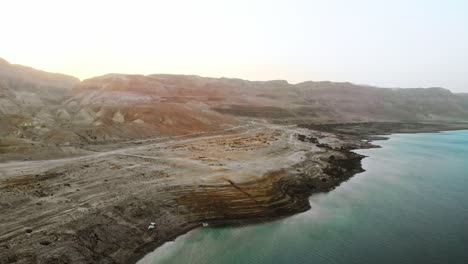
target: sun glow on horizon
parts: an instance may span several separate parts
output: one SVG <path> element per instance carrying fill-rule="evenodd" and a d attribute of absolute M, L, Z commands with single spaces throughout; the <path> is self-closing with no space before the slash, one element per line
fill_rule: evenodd
<path fill-rule="evenodd" d="M 389 87 L 406 87 L 441 86 L 456 91 L 468 91 L 468 76 L 464 73 L 468 66 L 468 34 L 466 13 L 468 4 L 463 1 L 363 1 L 304 1 L 216 1 L 212 0 L 194 1 L 62 1 L 50 0 L 38 1 L 18 0 L 3 3 L 0 16 L 2 39 L 0 43 L 0 56 L 12 63 L 21 64 L 48 71 L 64 73 L 84 79 L 113 72 L 143 74 L 163 73 L 188 74 L 217 77 L 233 77 L 254 80 L 285 79 L 292 83 L 310 80 L 347 81 Z"/>

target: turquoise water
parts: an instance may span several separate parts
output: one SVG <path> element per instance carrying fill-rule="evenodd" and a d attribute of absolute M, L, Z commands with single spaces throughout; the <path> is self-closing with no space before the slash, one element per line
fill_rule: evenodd
<path fill-rule="evenodd" d="M 360 263 L 468 263 L 468 131 L 459 131 L 429 134 L 400 134 L 392 135 L 389 140 L 376 142 L 384 148 L 355 151 L 370 157 L 363 160 L 363 166 L 367 171 L 355 176 L 330 193 L 315 195 L 310 198 L 312 209 L 304 213 L 270 223 L 238 227 L 197 229 L 162 246 L 142 260 L 141 263 L 194 263 L 203 264 L 214 263 L 219 264 L 230 263 Z"/>

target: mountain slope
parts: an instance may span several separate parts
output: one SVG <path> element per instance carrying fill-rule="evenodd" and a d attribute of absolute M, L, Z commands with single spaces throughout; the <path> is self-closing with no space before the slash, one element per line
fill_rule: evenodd
<path fill-rule="evenodd" d="M 70 95 L 70 91 L 79 81 L 78 79 L 67 75 L 43 72 L 35 69 L 19 65 L 13 65 L 0 58 L 0 113 L 6 114 L 17 113 L 24 113 L 24 110 L 36 110 L 47 105 L 59 105 L 63 99 Z"/>
<path fill-rule="evenodd" d="M 47 153 L 82 152 L 72 149 L 92 144 L 104 144 L 164 135 L 175 135 L 220 130 L 244 123 L 246 118 L 279 123 L 297 124 L 302 123 L 336 123 L 390 121 L 394 122 L 443 121 L 468 121 L 468 94 L 453 94 L 448 90 L 440 88 L 390 89 L 344 83 L 324 82 L 307 82 L 292 84 L 282 80 L 264 81 L 250 81 L 238 79 L 161 74 L 147 75 L 110 74 L 81 81 L 71 76 L 49 73 L 18 65 L 14 65 L 0 59 L 0 154 L 20 153 L 27 156 L 34 152 L 43 157 Z"/>

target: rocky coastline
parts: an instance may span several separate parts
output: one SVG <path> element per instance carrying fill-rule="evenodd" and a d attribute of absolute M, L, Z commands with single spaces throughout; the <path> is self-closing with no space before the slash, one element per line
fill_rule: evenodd
<path fill-rule="evenodd" d="M 359 124 L 279 126 L 269 125 L 258 125 L 227 134 L 140 146 L 131 151 L 65 161 L 49 162 L 47 166 L 31 167 L 33 163 L 11 164 L 2 168 L 5 172 L 0 181 L 0 191 L 3 197 L 0 208 L 5 218 L 0 236 L 0 263 L 134 263 L 162 244 L 206 223 L 212 226 L 246 224 L 273 220 L 310 209 L 309 198 L 311 194 L 331 190 L 357 173 L 362 172 L 361 161 L 365 156 L 354 153 L 353 149 L 378 147 L 370 142 L 380 138 L 373 136 L 400 132 L 415 133 L 468 128 L 466 124 L 365 123 Z M 148 229 L 149 223 L 154 223 L 154 228 Z"/>

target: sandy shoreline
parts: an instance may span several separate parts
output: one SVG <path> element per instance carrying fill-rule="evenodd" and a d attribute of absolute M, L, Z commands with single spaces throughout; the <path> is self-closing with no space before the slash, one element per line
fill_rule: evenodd
<path fill-rule="evenodd" d="M 271 220 L 310 209 L 308 198 L 312 193 L 329 191 L 361 170 L 361 160 L 363 156 L 353 153 L 352 149 L 376 147 L 367 141 L 377 139 L 371 135 L 404 132 L 429 132 L 467 128 L 466 124 L 365 123 L 360 125 L 350 124 L 295 127 L 265 124 L 258 124 L 225 133 L 187 139 L 177 139 L 140 145 L 105 155 L 90 156 L 89 158 L 64 160 L 43 166 L 27 168 L 28 162 L 20 163 L 16 166 L 0 164 L 0 168 L 4 174 L 0 179 L 0 190 L 2 197 L 0 208 L 4 219 L 0 225 L 0 263 L 134 263 L 163 243 L 200 226 L 204 221 L 213 225 L 240 224 Z M 155 222 L 155 228 L 148 231 L 148 224 Z"/>

